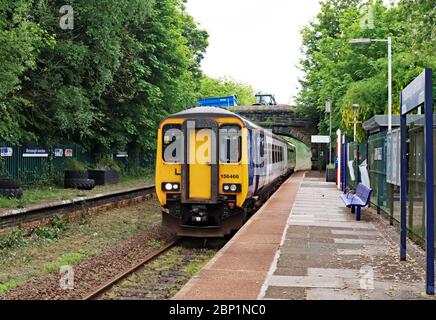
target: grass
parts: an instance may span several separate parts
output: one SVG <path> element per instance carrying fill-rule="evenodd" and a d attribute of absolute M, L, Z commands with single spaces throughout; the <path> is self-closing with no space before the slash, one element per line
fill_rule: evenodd
<path fill-rule="evenodd" d="M 0 295 L 33 278 L 42 277 L 51 272 L 55 272 L 65 265 L 77 265 L 87 258 L 98 255 L 106 249 L 122 241 L 138 234 L 161 222 L 160 206 L 155 200 L 151 200 L 131 207 L 111 210 L 101 215 L 86 216 L 78 220 L 66 221 L 55 218 L 51 222 L 50 226 L 31 230 L 13 228 L 2 230 L 3 234 L 0 238 Z M 160 244 L 156 241 L 155 245 Z"/>
<path fill-rule="evenodd" d="M 53 272 L 58 270 L 63 266 L 68 265 L 72 266 L 73 265 L 79 264 L 81 262 L 86 258 L 98 255 L 101 252 L 98 250 L 90 251 L 82 250 L 78 252 L 70 252 L 65 254 L 60 257 L 55 261 L 47 264 L 43 266 L 43 271 L 47 273 Z"/>
<path fill-rule="evenodd" d="M 161 241 L 151 240 L 148 242 L 148 246 L 154 249 L 158 249 L 163 247 L 164 243 Z"/>
<path fill-rule="evenodd" d="M 26 188 L 25 187 L 23 197 L 20 199 L 11 199 L 3 197 L 0 197 L 0 208 L 8 209 L 13 208 L 23 208 L 31 204 L 48 201 L 57 201 L 66 200 L 78 197 L 83 197 L 106 192 L 118 190 L 122 188 L 126 188 L 138 186 L 152 183 L 153 178 L 149 176 L 150 177 L 133 177 L 121 179 L 120 183 L 114 185 L 98 186 L 90 191 L 84 191 L 72 189 L 66 189 L 55 186 L 42 186 Z"/>
<path fill-rule="evenodd" d="M 21 278 L 17 278 L 15 279 L 11 279 L 5 282 L 0 284 L 0 294 L 4 293 L 16 287 L 25 281 Z"/>
<path fill-rule="evenodd" d="M 141 271 L 133 274 L 119 284 L 106 294 L 103 298 L 114 299 L 118 299 L 125 296 L 125 290 L 130 291 L 138 289 L 140 297 L 147 299 L 169 299 L 175 295 L 193 276 L 205 266 L 216 253 L 218 249 L 208 249 L 189 246 L 176 246 L 145 266 Z"/>

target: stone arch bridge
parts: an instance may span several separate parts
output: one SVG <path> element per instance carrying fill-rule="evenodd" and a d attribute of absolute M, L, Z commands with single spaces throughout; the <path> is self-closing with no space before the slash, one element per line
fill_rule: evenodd
<path fill-rule="evenodd" d="M 258 125 L 268 129 L 272 129 L 274 134 L 291 137 L 303 142 L 309 147 L 311 144 L 311 136 L 317 134 L 318 131 L 316 123 L 312 120 L 298 116 L 294 107 L 287 105 L 263 106 L 265 105 L 252 105 L 254 106 L 249 106 L 227 107 L 228 110 L 236 113 Z"/>

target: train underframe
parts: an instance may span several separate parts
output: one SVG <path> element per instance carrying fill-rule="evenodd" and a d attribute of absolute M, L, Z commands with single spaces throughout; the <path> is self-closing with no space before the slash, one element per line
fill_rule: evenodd
<path fill-rule="evenodd" d="M 287 174 L 280 176 L 267 186 L 258 191 L 257 196 L 247 199 L 242 208 L 236 206 L 236 195 L 223 195 L 219 197 L 217 203 L 181 203 L 181 195 L 168 195 L 166 208 L 162 211 L 163 225 L 179 236 L 194 237 L 224 237 L 241 228 L 245 223 L 269 198 L 293 172 L 291 169 Z"/>

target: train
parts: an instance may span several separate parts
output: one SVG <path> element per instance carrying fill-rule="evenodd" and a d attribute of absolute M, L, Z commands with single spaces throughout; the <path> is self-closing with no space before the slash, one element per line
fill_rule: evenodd
<path fill-rule="evenodd" d="M 214 107 L 196 107 L 168 116 L 160 123 L 157 134 L 157 147 L 155 177 L 156 195 L 162 207 L 162 224 L 178 236 L 189 237 L 224 237 L 241 228 L 250 217 L 295 170 L 296 162 L 296 147 L 275 134 L 228 110 Z"/>

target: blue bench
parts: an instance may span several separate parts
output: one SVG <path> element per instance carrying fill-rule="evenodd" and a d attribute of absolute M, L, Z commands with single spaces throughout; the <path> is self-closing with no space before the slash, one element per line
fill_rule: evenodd
<path fill-rule="evenodd" d="M 373 189 L 369 188 L 361 183 L 360 182 L 356 188 L 355 193 L 351 192 L 341 195 L 341 198 L 346 206 L 347 207 L 352 209 L 352 213 L 356 213 L 356 220 L 360 222 L 361 216 L 361 208 L 368 205 Z"/>

